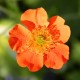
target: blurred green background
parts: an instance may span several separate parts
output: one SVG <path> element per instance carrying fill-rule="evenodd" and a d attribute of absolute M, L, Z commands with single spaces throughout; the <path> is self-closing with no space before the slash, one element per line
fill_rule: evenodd
<path fill-rule="evenodd" d="M 80 0 L 0 0 L 0 80 L 80 80 Z M 14 52 L 10 49 L 8 42 L 8 35 L 9 31 L 13 26 L 14 24 L 19 23 L 20 23 L 20 15 L 26 10 L 32 8 L 39 8 L 37 7 L 42 7 L 47 11 L 49 18 L 52 16 L 58 15 L 62 17 L 66 20 L 66 22 L 65 24 L 69 25 L 71 29 L 71 36 L 69 40 L 66 44 L 70 47 L 70 58 L 67 64 L 65 64 L 61 70 L 58 70 L 48 69 L 45 67 L 43 67 L 40 71 L 33 73 L 30 72 L 27 68 L 23 68 L 19 67 L 16 61 L 15 56 L 16 56 Z"/>

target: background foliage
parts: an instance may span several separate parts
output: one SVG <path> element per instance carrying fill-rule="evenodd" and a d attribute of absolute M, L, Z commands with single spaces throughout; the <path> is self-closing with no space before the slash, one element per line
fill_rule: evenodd
<path fill-rule="evenodd" d="M 80 80 L 80 0 L 0 0 L 0 80 Z M 28 72 L 30 71 L 26 68 L 22 68 L 17 65 L 15 57 L 16 55 L 10 48 L 8 42 L 8 34 L 9 30 L 13 27 L 14 24 L 19 23 L 20 23 L 20 17 L 21 13 L 22 13 L 26 10 L 32 8 L 39 8 L 37 7 L 41 7 L 45 8 L 49 16 L 50 17 L 55 15 L 59 15 L 65 19 L 66 20 L 66 24 L 70 26 L 71 30 L 71 36 L 68 42 L 67 41 L 67 45 L 69 45 L 70 49 L 70 58 L 67 64 L 63 66 L 64 67 L 60 70 L 46 69 L 48 68 L 44 67 L 39 71 L 34 73 Z"/>

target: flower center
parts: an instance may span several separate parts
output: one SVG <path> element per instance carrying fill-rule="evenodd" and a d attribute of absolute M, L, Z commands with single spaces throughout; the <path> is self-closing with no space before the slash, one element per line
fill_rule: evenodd
<path fill-rule="evenodd" d="M 45 43 L 45 37 L 42 35 L 40 35 L 36 37 L 37 44 L 42 45 Z"/>
<path fill-rule="evenodd" d="M 48 30 L 46 26 L 42 26 L 42 27 L 35 28 L 32 32 L 33 40 L 32 46 L 34 47 L 30 48 L 35 51 L 37 52 L 35 53 L 42 54 L 47 50 L 50 48 L 51 48 L 51 44 L 53 44 L 52 36 L 51 35 Z"/>

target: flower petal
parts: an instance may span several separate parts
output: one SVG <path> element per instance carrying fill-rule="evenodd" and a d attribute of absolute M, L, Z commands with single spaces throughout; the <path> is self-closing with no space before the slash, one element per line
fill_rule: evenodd
<path fill-rule="evenodd" d="M 33 30 L 35 28 L 35 24 L 37 27 L 36 14 L 36 9 L 28 9 L 30 10 L 26 10 L 21 16 L 21 22 L 26 26 L 27 26 L 28 29 L 32 28 Z"/>
<path fill-rule="evenodd" d="M 28 67 L 28 69 L 32 72 L 38 71 L 41 67 L 42 69 L 43 63 L 43 56 L 35 53 L 36 52 L 31 52 L 31 51 L 27 49 L 23 52 L 18 54 L 17 56 L 17 60 L 18 64 L 22 67 L 26 67 L 24 66 Z"/>
<path fill-rule="evenodd" d="M 43 67 L 43 55 L 36 54 L 35 52 L 29 52 L 31 51 L 27 52 L 27 54 L 26 59 L 28 63 L 27 64 L 28 69 L 33 72 L 37 71 Z"/>
<path fill-rule="evenodd" d="M 67 42 L 69 38 L 71 33 L 70 30 L 69 26 L 65 25 L 64 24 L 65 20 L 64 22 L 64 19 L 58 16 L 57 16 L 50 18 L 49 23 L 50 21 L 50 23 L 48 27 L 50 31 L 50 32 L 53 36 L 53 37 L 57 35 L 58 35 L 58 38 L 55 40 L 60 41 L 62 42 L 65 43 Z M 53 28 L 55 27 L 58 33 L 57 33 L 54 35 L 53 33 L 55 32 Z M 60 35 L 59 36 L 59 34 L 60 34 Z"/>
<path fill-rule="evenodd" d="M 24 12 L 21 16 L 21 22 L 29 28 L 30 27 L 33 29 L 35 27 L 33 27 L 35 23 L 36 26 L 40 25 L 41 26 L 48 25 L 47 17 L 48 18 L 46 11 L 42 8 L 38 8 L 36 9 L 30 9 Z M 32 25 L 30 25 L 30 24 L 31 24 Z"/>
<path fill-rule="evenodd" d="M 55 46 L 55 50 L 56 54 L 58 51 L 60 55 L 62 55 L 67 61 L 69 58 L 69 47 L 67 45 L 63 44 L 58 44 Z M 63 52 L 63 53 L 62 54 L 62 52 Z"/>
<path fill-rule="evenodd" d="M 60 30 L 60 36 L 58 40 L 59 41 L 63 41 L 61 42 L 66 43 L 70 37 L 71 31 L 70 32 L 70 27 L 66 25 L 62 25 L 64 26 L 57 26 L 58 30 Z"/>
<path fill-rule="evenodd" d="M 25 53 L 17 53 L 16 57 L 18 65 L 22 67 L 26 67 L 27 65 L 26 56 L 28 55 Z"/>
<path fill-rule="evenodd" d="M 15 44 L 17 43 L 18 39 L 14 37 L 10 37 L 9 40 L 9 44 L 12 49 L 13 49 Z"/>
<path fill-rule="evenodd" d="M 52 38 L 54 42 L 57 42 L 60 36 L 60 31 L 56 28 L 58 27 L 51 25 L 53 26 L 49 26 L 48 29 L 50 33 L 52 36 Z"/>
<path fill-rule="evenodd" d="M 15 25 L 13 29 L 9 32 L 10 37 L 9 40 L 9 44 L 12 49 L 16 51 L 23 45 L 28 43 L 28 45 L 31 40 L 32 39 L 30 31 L 27 30 L 29 29 L 27 29 L 21 25 L 20 24 L 16 24 L 18 25 Z M 27 42 L 26 43 L 26 41 L 27 41 Z"/>
<path fill-rule="evenodd" d="M 28 28 L 28 30 L 32 31 L 35 27 L 35 24 L 34 23 L 27 20 L 25 20 L 21 22 Z"/>
<path fill-rule="evenodd" d="M 65 21 L 64 19 L 59 16 L 54 16 L 52 17 L 51 17 L 49 21 L 50 23 L 50 25 L 64 25 Z"/>
<path fill-rule="evenodd" d="M 59 69 L 62 68 L 63 64 L 66 63 L 69 57 L 69 50 L 68 46 L 67 46 L 63 44 L 59 44 L 55 46 L 56 47 L 52 49 L 45 55 L 44 59 L 44 63 L 46 66 L 46 67 L 55 69 Z"/>
<path fill-rule="evenodd" d="M 48 26 L 48 24 L 49 24 L 47 20 L 48 18 L 47 12 L 42 8 L 38 8 L 37 11 L 37 21 L 40 26 Z"/>

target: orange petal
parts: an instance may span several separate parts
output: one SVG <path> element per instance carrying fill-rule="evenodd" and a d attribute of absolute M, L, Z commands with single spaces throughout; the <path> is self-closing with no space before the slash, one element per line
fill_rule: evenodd
<path fill-rule="evenodd" d="M 27 66 L 30 71 L 33 72 L 38 71 L 41 67 L 42 69 L 43 63 L 43 56 L 35 53 L 36 52 L 32 52 L 27 49 L 23 52 L 18 54 L 17 55 L 17 61 L 20 66 L 23 67 Z"/>
<path fill-rule="evenodd" d="M 71 34 L 69 26 L 65 25 L 64 24 L 65 20 L 64 22 L 64 19 L 58 16 L 54 16 L 56 17 L 52 17 L 49 22 L 50 22 L 49 26 L 48 27 L 51 33 L 51 31 L 51 27 L 53 29 L 55 26 L 56 28 L 56 30 L 60 33 L 60 37 L 57 38 L 57 40 L 63 42 L 63 43 L 67 42 L 70 36 L 70 32 Z M 50 33 L 54 36 L 53 37 L 57 35 L 57 34 L 53 35 L 54 34 Z M 52 31 L 53 33 L 55 32 L 53 31 Z"/>
<path fill-rule="evenodd" d="M 63 64 L 68 60 L 69 56 L 69 50 L 68 46 L 67 46 L 63 44 L 59 44 L 55 46 L 56 47 L 52 49 L 46 54 L 48 55 L 45 55 L 44 59 L 44 63 L 46 66 L 46 67 L 55 69 L 59 69 L 62 68 Z"/>
<path fill-rule="evenodd" d="M 43 67 L 43 56 L 35 53 L 36 52 L 25 51 L 26 55 L 27 54 L 26 58 L 27 64 L 28 69 L 32 72 L 33 72 L 37 71 Z"/>
<path fill-rule="evenodd" d="M 48 29 L 50 33 L 52 36 L 52 38 L 54 42 L 57 42 L 60 36 L 60 31 L 56 28 L 58 27 L 51 25 L 53 26 L 49 26 Z"/>
<path fill-rule="evenodd" d="M 18 65 L 22 67 L 26 67 L 27 65 L 26 56 L 28 55 L 25 53 L 17 53 L 17 56 L 16 57 Z"/>
<path fill-rule="evenodd" d="M 62 25 L 64 26 L 57 26 L 58 30 L 60 30 L 60 36 L 58 40 L 59 41 L 63 41 L 61 42 L 66 43 L 70 37 L 71 31 L 70 32 L 70 27 L 66 25 Z"/>
<path fill-rule="evenodd" d="M 13 49 L 18 40 L 18 39 L 14 37 L 10 37 L 9 40 L 9 44 L 12 49 Z"/>
<path fill-rule="evenodd" d="M 32 31 L 35 27 L 35 24 L 34 23 L 27 20 L 25 20 L 21 22 L 28 28 L 28 30 Z"/>
<path fill-rule="evenodd" d="M 26 28 L 19 24 L 18 24 L 16 25 L 15 25 L 13 29 L 9 32 L 10 38 L 9 39 L 9 43 L 11 48 L 16 51 L 16 50 L 22 46 L 24 44 L 30 43 L 29 42 L 31 39 L 32 38 L 31 35 L 30 30 L 29 32 Z M 26 43 L 26 41 L 27 41 L 27 42 Z"/>
<path fill-rule="evenodd" d="M 50 25 L 63 25 L 65 22 L 65 20 L 59 16 L 54 16 L 52 17 L 51 17 L 49 21 L 50 23 Z"/>
<path fill-rule="evenodd" d="M 41 25 L 41 26 L 48 25 L 47 18 L 48 17 L 46 11 L 42 8 L 39 8 L 35 9 L 30 9 L 24 12 L 21 16 L 21 22 L 28 27 L 32 27 L 32 24 L 31 26 L 28 24 L 31 24 L 27 22 L 31 22 L 33 24 L 33 22 L 36 26 Z M 34 26 L 35 25 L 33 25 L 33 26 Z"/>
<path fill-rule="evenodd" d="M 67 61 L 69 58 L 69 47 L 67 45 L 63 44 L 57 44 L 55 47 L 55 54 L 58 50 L 60 55 L 62 55 Z M 63 52 L 63 53 L 62 54 L 62 52 Z"/>
<path fill-rule="evenodd" d="M 32 22 L 36 24 L 37 24 L 36 19 L 36 9 L 29 9 L 25 11 L 21 16 L 21 21 L 26 21 L 24 20 Z"/>
<path fill-rule="evenodd" d="M 37 21 L 40 26 L 48 26 L 48 20 L 47 22 L 48 17 L 47 12 L 42 8 L 38 8 L 37 11 Z"/>
<path fill-rule="evenodd" d="M 27 48 L 24 44 L 17 52 L 18 52 L 17 57 L 16 58 L 19 65 L 19 66 L 24 67 L 28 67 L 28 69 L 32 72 L 38 71 L 41 67 L 42 69 L 43 63 L 43 55 L 36 54 L 34 50 L 33 52 L 31 48 L 33 48 L 31 46 Z"/>

